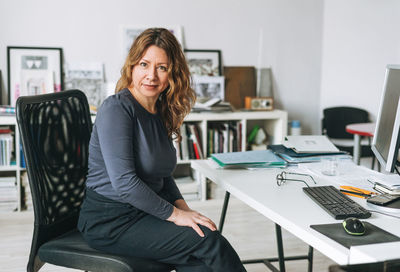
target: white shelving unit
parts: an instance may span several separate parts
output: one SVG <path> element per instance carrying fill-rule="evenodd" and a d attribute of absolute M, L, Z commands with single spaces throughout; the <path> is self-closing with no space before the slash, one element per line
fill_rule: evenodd
<path fill-rule="evenodd" d="M 283 142 L 284 138 L 287 134 L 288 118 L 287 112 L 280 110 L 274 110 L 272 111 L 242 111 L 217 113 L 209 112 L 191 113 L 185 118 L 184 122 L 193 122 L 197 123 L 201 131 L 201 138 L 203 150 L 203 153 L 206 153 L 207 147 L 207 129 L 210 122 L 219 122 L 235 121 L 241 123 L 241 131 L 242 137 L 241 142 L 242 150 L 245 150 L 247 141 L 247 137 L 248 135 L 255 125 L 257 125 L 264 129 L 268 136 L 268 144 L 279 144 Z M 197 182 L 199 199 L 206 200 L 207 185 L 206 180 L 202 180 L 195 176 Z M 178 160 L 178 164 L 186 164 L 190 167 L 191 160 Z M 205 158 L 207 154 L 203 154 Z"/>
<path fill-rule="evenodd" d="M 16 165 L 4 166 L 0 166 L 0 172 L 9 172 L 13 174 L 16 178 L 17 188 L 18 199 L 17 204 L 17 210 L 21 212 L 22 206 L 22 201 L 21 196 L 22 198 L 21 173 L 26 169 L 20 166 L 21 162 L 20 149 L 20 137 L 18 127 L 15 116 L 10 116 L 0 115 L 0 126 L 8 126 L 14 130 L 14 138 L 13 145 L 15 157 Z"/>

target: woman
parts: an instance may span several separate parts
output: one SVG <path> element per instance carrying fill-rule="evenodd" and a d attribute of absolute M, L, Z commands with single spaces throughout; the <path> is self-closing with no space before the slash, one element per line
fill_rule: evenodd
<path fill-rule="evenodd" d="M 112 253 L 148 258 L 175 265 L 177 271 L 245 271 L 236 253 L 229 243 L 217 230 L 213 221 L 188 207 L 171 176 L 176 164 L 176 152 L 171 141 L 174 136 L 180 139 L 180 128 L 184 117 L 188 114 L 195 99 L 194 91 L 190 87 L 190 76 L 183 52 L 174 36 L 167 29 L 148 29 L 138 36 L 131 48 L 121 72 L 121 77 L 117 84 L 116 94 L 106 99 L 98 112 L 91 137 L 89 149 L 89 168 L 86 185 L 87 191 L 81 210 L 78 226 L 87 242 L 94 248 Z"/>

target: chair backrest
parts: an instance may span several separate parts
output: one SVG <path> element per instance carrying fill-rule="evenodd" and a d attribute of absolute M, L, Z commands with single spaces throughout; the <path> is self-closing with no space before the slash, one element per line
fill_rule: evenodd
<path fill-rule="evenodd" d="M 18 99 L 16 104 L 17 120 L 21 136 L 32 197 L 34 212 L 34 230 L 28 267 L 33 266 L 38 249 L 42 244 L 64 233 L 76 228 L 79 211 L 85 192 L 85 184 L 88 165 L 88 147 L 92 126 L 87 98 L 84 93 L 78 90 L 70 90 L 56 93 L 32 96 L 25 96 Z"/>
<path fill-rule="evenodd" d="M 347 139 L 352 139 L 353 135 L 346 132 L 345 128 L 347 124 L 359 123 L 363 123 L 370 122 L 368 112 L 364 110 L 359 108 L 349 107 L 331 107 L 323 110 L 323 115 L 322 126 L 323 134 L 327 135 L 329 138 L 340 139 L 338 138 Z"/>

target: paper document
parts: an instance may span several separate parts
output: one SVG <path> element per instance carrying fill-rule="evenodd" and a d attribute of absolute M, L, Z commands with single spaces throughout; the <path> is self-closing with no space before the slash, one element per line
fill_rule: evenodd
<path fill-rule="evenodd" d="M 284 145 L 288 148 L 292 148 L 295 152 L 300 153 L 307 153 L 318 152 L 331 153 L 329 152 L 335 153 L 340 151 L 325 135 L 301 135 L 299 136 L 288 136 L 285 138 Z"/>

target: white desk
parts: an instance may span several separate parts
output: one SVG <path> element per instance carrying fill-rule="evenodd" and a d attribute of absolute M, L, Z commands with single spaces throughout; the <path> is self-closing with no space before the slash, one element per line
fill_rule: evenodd
<path fill-rule="evenodd" d="M 204 176 L 202 178 L 208 178 L 245 203 L 302 240 L 339 264 L 359 263 L 368 262 L 372 260 L 380 261 L 385 259 L 385 253 L 381 254 L 378 260 L 370 246 L 365 250 L 362 249 L 354 251 L 357 247 L 353 247 L 350 250 L 336 242 L 309 227 L 314 224 L 338 223 L 342 220 L 336 220 L 321 208 L 302 191 L 303 183 L 292 181 L 288 181 L 282 186 L 277 186 L 275 178 L 277 173 L 281 172 L 281 169 L 243 170 L 236 170 L 216 169 L 209 164 L 206 160 L 192 162 L 192 167 Z M 400 236 L 400 219 L 395 218 L 375 213 L 373 213 L 371 217 L 365 220 L 395 235 Z M 387 248 L 391 253 L 390 258 L 400 258 L 400 243 L 394 246 L 398 249 L 393 257 L 393 243 L 387 243 L 385 244 L 379 244 L 379 249 L 384 252 Z M 316 185 L 330 185 L 328 181 L 321 178 L 315 178 L 318 184 Z M 364 199 L 351 197 L 362 206 L 367 207 Z M 356 256 L 352 257 L 353 251 Z"/>

